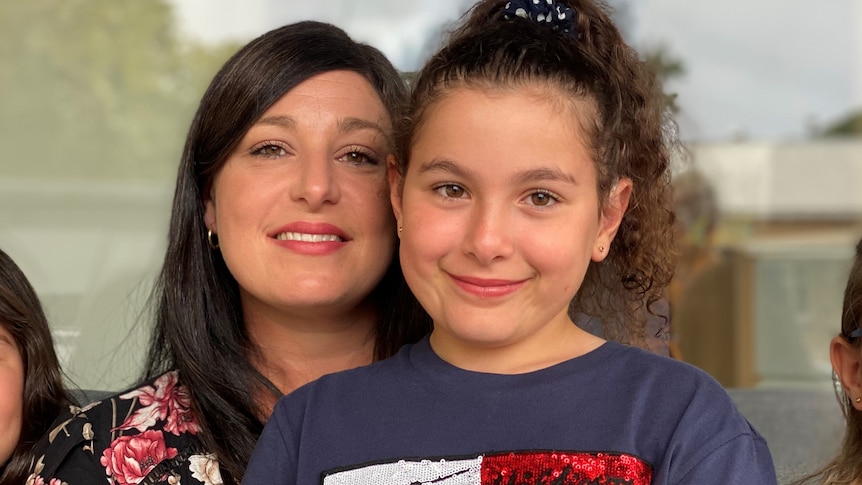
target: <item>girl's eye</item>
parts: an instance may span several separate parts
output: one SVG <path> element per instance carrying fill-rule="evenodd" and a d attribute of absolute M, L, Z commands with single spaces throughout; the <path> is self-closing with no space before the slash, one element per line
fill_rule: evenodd
<path fill-rule="evenodd" d="M 379 163 L 377 159 L 361 151 L 357 150 L 352 150 L 341 157 L 341 160 L 347 163 L 354 165 L 378 165 Z"/>
<path fill-rule="evenodd" d="M 455 199 L 464 197 L 465 193 L 465 189 L 459 185 L 455 184 L 446 184 L 435 187 L 436 192 L 445 197 Z"/>
<path fill-rule="evenodd" d="M 254 147 L 250 150 L 250 154 L 258 156 L 262 156 L 268 158 L 277 158 L 283 156 L 287 154 L 286 150 L 281 146 L 277 144 L 270 142 L 266 142 L 266 143 L 258 145 Z"/>
<path fill-rule="evenodd" d="M 558 198 L 552 193 L 548 191 L 536 191 L 528 195 L 529 202 L 531 205 L 539 207 L 547 207 L 552 205 L 558 202 Z"/>

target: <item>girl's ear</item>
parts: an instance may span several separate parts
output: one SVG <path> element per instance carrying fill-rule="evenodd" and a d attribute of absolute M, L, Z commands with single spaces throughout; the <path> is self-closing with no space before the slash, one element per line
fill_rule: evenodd
<path fill-rule="evenodd" d="M 631 179 L 627 178 L 620 178 L 611 190 L 602 210 L 599 229 L 593 251 L 592 256 L 592 260 L 596 262 L 603 261 L 609 252 L 611 244 L 617 232 L 623 218 L 628 207 L 633 185 Z"/>
<path fill-rule="evenodd" d="M 830 344 L 830 358 L 832 366 L 838 377 L 843 388 L 850 400 L 850 404 L 856 409 L 862 411 L 862 354 L 862 350 L 848 341 L 845 337 L 839 335 L 833 338 Z"/>
<path fill-rule="evenodd" d="M 398 228 L 402 227 L 402 221 L 401 217 L 402 211 L 402 186 L 403 182 L 399 167 L 398 162 L 394 155 L 390 154 L 387 158 L 387 171 L 390 193 L 390 199 Z M 400 230 L 399 235 L 400 238 Z"/>

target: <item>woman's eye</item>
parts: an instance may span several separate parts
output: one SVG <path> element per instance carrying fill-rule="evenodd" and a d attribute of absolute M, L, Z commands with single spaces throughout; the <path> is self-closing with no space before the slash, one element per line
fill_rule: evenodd
<path fill-rule="evenodd" d="M 529 197 L 529 203 L 534 206 L 541 207 L 546 207 L 552 205 L 558 201 L 557 197 L 552 194 L 548 192 L 542 191 L 538 191 L 530 194 Z"/>
<path fill-rule="evenodd" d="M 355 165 L 378 165 L 377 159 L 370 156 L 360 151 L 350 151 L 341 157 L 343 161 Z"/>
<path fill-rule="evenodd" d="M 464 197 L 465 193 L 465 189 L 459 185 L 455 184 L 447 184 L 436 187 L 435 189 L 439 194 L 448 198 L 460 198 Z"/>
<path fill-rule="evenodd" d="M 266 157 L 271 158 L 277 158 L 286 155 L 285 149 L 278 145 L 269 143 L 257 147 L 252 149 L 250 153 L 253 155 L 257 155 Z"/>

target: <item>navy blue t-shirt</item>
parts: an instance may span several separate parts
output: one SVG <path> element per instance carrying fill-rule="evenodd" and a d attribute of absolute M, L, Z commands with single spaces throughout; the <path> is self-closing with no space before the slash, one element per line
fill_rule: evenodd
<path fill-rule="evenodd" d="M 470 372 L 448 364 L 434 353 L 427 338 L 384 361 L 365 367 L 326 376 L 280 399 L 256 447 L 244 479 L 243 484 L 343 484 L 408 485 L 418 483 L 451 484 L 776 484 L 773 463 L 765 442 L 736 409 L 725 391 L 710 377 L 694 367 L 637 349 L 610 342 L 587 354 L 536 372 L 513 375 Z"/>

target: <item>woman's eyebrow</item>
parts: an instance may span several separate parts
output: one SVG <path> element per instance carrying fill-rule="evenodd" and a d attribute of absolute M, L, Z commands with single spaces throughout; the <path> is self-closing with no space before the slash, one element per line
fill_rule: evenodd
<path fill-rule="evenodd" d="M 386 141 L 391 143 L 391 135 L 385 130 L 379 124 L 369 120 L 352 117 L 348 117 L 339 121 L 338 129 L 342 132 L 346 133 L 364 130 L 371 130 L 376 132 L 386 139 Z M 254 125 L 269 125 L 289 129 L 295 128 L 297 124 L 296 120 L 292 117 L 283 115 L 272 115 L 260 119 Z"/>
<path fill-rule="evenodd" d="M 366 119 L 351 117 L 343 118 L 339 123 L 339 130 L 344 133 L 348 133 L 356 131 L 367 130 L 371 130 L 376 132 L 384 139 L 387 144 L 392 145 L 393 141 L 391 133 L 383 128 L 380 124 Z"/>
<path fill-rule="evenodd" d="M 385 136 L 386 132 L 379 124 L 369 120 L 352 117 L 348 117 L 341 120 L 339 124 L 339 128 L 341 131 L 346 132 L 369 129 L 379 132 Z"/>
<path fill-rule="evenodd" d="M 0 344 L 1 346 L 4 342 L 5 343 L 13 347 L 17 348 L 17 345 L 13 338 L 8 335 L 4 333 L 0 333 Z"/>
<path fill-rule="evenodd" d="M 272 125 L 287 128 L 292 128 L 296 125 L 296 121 L 292 117 L 281 115 L 275 115 L 262 118 L 254 124 Z"/>

